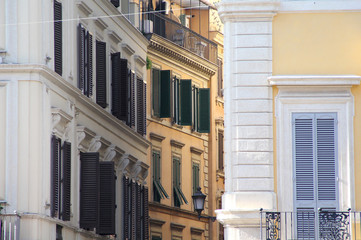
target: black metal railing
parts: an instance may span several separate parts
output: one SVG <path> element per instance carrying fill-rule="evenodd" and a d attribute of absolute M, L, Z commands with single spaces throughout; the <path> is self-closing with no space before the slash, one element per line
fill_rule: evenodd
<path fill-rule="evenodd" d="M 0 240 L 16 240 L 20 239 L 20 217 L 16 214 L 0 214 Z"/>
<path fill-rule="evenodd" d="M 184 26 L 180 23 L 169 18 L 160 13 L 148 13 L 143 19 L 142 29 L 145 34 L 154 33 L 173 42 L 174 43 L 210 61 L 211 62 L 216 63 L 217 59 L 217 45 L 213 42 Z"/>
<path fill-rule="evenodd" d="M 305 240 L 305 239 L 334 240 L 343 240 L 360 239 L 356 236 L 361 234 L 361 227 L 360 223 L 361 217 L 361 212 L 323 210 L 321 209 L 317 212 L 303 210 L 296 212 L 265 212 L 261 211 L 261 218 L 260 231 L 261 239 L 271 240 L 292 239 Z"/>

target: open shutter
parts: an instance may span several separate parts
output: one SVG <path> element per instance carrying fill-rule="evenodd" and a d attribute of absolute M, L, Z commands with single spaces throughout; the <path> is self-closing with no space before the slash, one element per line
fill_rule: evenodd
<path fill-rule="evenodd" d="M 143 102 L 142 100 L 143 108 L 143 114 L 142 118 L 143 126 L 143 133 L 142 133 L 144 137 L 146 134 L 146 128 L 147 124 L 146 124 L 147 108 L 147 99 L 146 94 L 147 88 L 147 84 L 143 82 Z"/>
<path fill-rule="evenodd" d="M 170 94 L 171 76 L 171 72 L 168 70 L 164 70 L 160 71 L 160 114 L 159 114 L 161 118 L 168 118 L 171 116 L 170 111 Z"/>
<path fill-rule="evenodd" d="M 111 110 L 113 115 L 119 119 L 120 118 L 121 90 L 120 84 L 121 72 L 120 58 L 120 54 L 119 52 L 117 53 L 111 54 L 112 68 L 112 106 Z"/>
<path fill-rule="evenodd" d="M 61 77 L 62 73 L 62 5 L 59 1 L 54 0 L 54 64 L 55 72 L 59 74 Z"/>
<path fill-rule="evenodd" d="M 145 107 L 144 102 L 144 91 L 143 87 L 144 87 L 143 79 L 138 78 L 137 81 L 137 132 L 141 135 L 145 134 L 144 133 L 144 111 Z"/>
<path fill-rule="evenodd" d="M 152 72 L 152 101 L 153 111 L 153 115 L 157 117 L 160 117 L 160 70 L 156 69 L 153 69 Z"/>
<path fill-rule="evenodd" d="M 84 90 L 85 72 L 85 67 L 84 69 L 85 63 L 85 29 L 79 23 L 78 28 L 78 88 L 83 91 Z"/>
<path fill-rule="evenodd" d="M 192 94 L 192 112 L 193 120 L 192 129 L 193 131 L 197 131 L 198 129 L 198 120 L 199 98 L 199 89 L 197 87 L 193 87 Z"/>
<path fill-rule="evenodd" d="M 106 77 L 106 71 L 107 73 L 106 64 L 106 42 L 96 41 L 96 101 L 101 107 L 106 108 L 107 106 L 107 94 L 106 86 L 107 88 Z"/>
<path fill-rule="evenodd" d="M 80 157 L 81 162 L 80 179 L 80 227 L 84 229 L 92 229 L 98 227 L 99 199 L 99 152 L 85 153 L 80 152 Z"/>
<path fill-rule="evenodd" d="M 144 199 L 143 199 L 144 219 L 143 223 L 144 233 L 144 240 L 148 240 L 149 238 L 149 193 L 148 188 L 144 187 L 143 190 L 143 195 Z"/>
<path fill-rule="evenodd" d="M 121 59 L 119 60 L 120 66 L 119 65 L 120 75 L 120 91 L 118 92 L 120 100 L 120 106 L 119 119 L 126 121 L 129 125 L 128 114 L 129 108 L 128 103 L 129 103 L 128 99 L 130 96 L 128 88 L 129 88 L 129 84 L 128 63 L 127 59 Z"/>
<path fill-rule="evenodd" d="M 51 139 L 51 170 L 52 168 L 51 175 L 51 215 L 52 217 L 56 217 L 58 213 L 59 209 L 59 183 L 60 185 L 59 176 L 59 163 L 61 154 L 60 149 L 60 139 L 53 135 Z"/>
<path fill-rule="evenodd" d="M 190 80 L 180 80 L 180 125 L 192 125 L 192 81 Z"/>
<path fill-rule="evenodd" d="M 199 108 L 198 117 L 199 119 L 198 132 L 203 133 L 209 133 L 210 131 L 210 89 L 208 88 L 200 88 L 199 91 Z"/>
<path fill-rule="evenodd" d="M 91 35 L 88 31 L 87 36 L 87 66 L 86 85 L 87 83 L 86 91 L 85 95 L 89 97 L 92 96 L 93 92 L 93 43 L 92 38 L 93 40 L 92 33 Z"/>
<path fill-rule="evenodd" d="M 131 127 L 135 127 L 135 117 L 136 113 L 135 106 L 135 81 L 136 83 L 135 77 L 135 73 L 131 71 L 130 74 L 130 86 L 129 91 L 130 95 L 129 99 L 130 111 L 129 121 L 128 125 Z"/>
<path fill-rule="evenodd" d="M 100 162 L 99 171 L 100 169 L 100 188 L 99 221 L 99 226 L 97 229 L 97 233 L 101 235 L 115 235 L 115 181 L 114 166 L 114 162 Z"/>
<path fill-rule="evenodd" d="M 111 0 L 111 2 L 117 9 L 120 5 L 120 4 L 119 0 Z"/>
<path fill-rule="evenodd" d="M 65 141 L 63 145 L 63 152 L 62 173 L 62 220 L 66 221 L 70 221 L 70 217 L 71 211 L 70 212 L 71 200 L 71 143 Z"/>
<path fill-rule="evenodd" d="M 221 59 L 219 59 L 217 60 L 218 64 L 218 96 L 223 97 L 223 91 L 222 93 L 223 85 L 223 63 Z"/>
<path fill-rule="evenodd" d="M 129 239 L 129 217 L 128 213 L 129 211 L 129 193 L 128 189 L 129 183 L 129 179 L 124 176 L 123 179 L 123 215 L 123 221 L 124 225 L 123 227 L 124 235 L 123 233 L 124 237 L 123 239 L 125 240 Z"/>

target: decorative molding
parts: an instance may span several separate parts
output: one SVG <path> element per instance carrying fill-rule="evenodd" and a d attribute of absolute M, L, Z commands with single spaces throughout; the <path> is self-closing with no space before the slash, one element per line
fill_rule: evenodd
<path fill-rule="evenodd" d="M 164 140 L 165 138 L 165 137 L 152 132 L 149 134 L 149 136 L 151 140 L 155 140 L 160 142 Z"/>
<path fill-rule="evenodd" d="M 100 18 L 98 18 L 94 20 L 94 22 L 100 29 L 104 30 L 109 26 Z"/>
<path fill-rule="evenodd" d="M 307 1 L 282 1 L 279 8 L 278 12 L 287 13 L 295 13 L 293 12 L 302 13 L 312 13 L 345 12 L 357 12 L 361 11 L 361 2 L 357 0 L 345 1 Z"/>
<path fill-rule="evenodd" d="M 91 141 L 89 145 L 88 152 L 98 152 L 98 151 L 100 148 L 102 144 L 100 140 L 101 140 L 101 137 L 99 136 L 95 136 Z"/>
<path fill-rule="evenodd" d="M 88 16 L 93 13 L 93 10 L 83 1 L 79 1 L 75 4 L 78 6 L 79 10 L 80 10 L 87 16 Z"/>
<path fill-rule="evenodd" d="M 127 43 L 122 43 L 121 45 L 122 49 L 130 55 L 133 55 L 135 53 L 135 49 L 134 51 Z"/>
<path fill-rule="evenodd" d="M 130 162 L 129 158 L 129 154 L 123 154 L 123 155 L 120 160 L 118 167 L 118 169 L 119 169 L 121 173 L 125 174 L 126 173 L 126 169 Z"/>
<path fill-rule="evenodd" d="M 164 226 L 165 221 L 151 218 L 149 220 L 150 225 L 156 226 L 158 227 L 162 227 L 163 224 Z"/>
<path fill-rule="evenodd" d="M 216 126 L 221 127 L 225 128 L 224 127 L 224 121 L 223 117 L 220 117 L 215 119 Z"/>
<path fill-rule="evenodd" d="M 71 130 L 71 126 L 72 116 L 71 116 L 61 109 L 59 108 L 53 108 L 51 109 L 52 115 L 52 132 L 53 134 L 57 134 L 60 137 L 64 139 L 62 140 L 67 140 L 69 136 L 68 135 L 69 131 Z"/>
<path fill-rule="evenodd" d="M 146 64 L 146 60 L 144 60 L 141 56 L 137 55 L 134 55 L 134 59 L 136 63 L 137 63 L 142 67 L 144 67 Z"/>
<path fill-rule="evenodd" d="M 192 227 L 190 228 L 191 234 L 202 235 L 205 230 L 198 228 Z"/>
<path fill-rule="evenodd" d="M 333 87 L 345 86 L 360 85 L 361 76 L 353 75 L 283 75 L 281 76 L 274 76 L 268 77 L 268 81 L 271 86 L 335 86 Z"/>
<path fill-rule="evenodd" d="M 117 147 L 113 144 L 111 144 L 106 150 L 104 156 L 104 161 L 112 161 L 116 155 L 116 152 L 115 147 Z"/>
<path fill-rule="evenodd" d="M 135 180 L 136 181 L 140 180 L 139 179 L 139 175 L 138 177 L 139 174 L 142 170 L 141 163 L 143 162 L 139 160 L 136 160 L 138 161 L 134 164 L 130 173 L 131 173 L 131 178 Z"/>
<path fill-rule="evenodd" d="M 170 141 L 171 146 L 178 147 L 176 148 L 180 148 L 184 147 L 185 144 L 178 141 L 172 139 L 171 141 L 170 139 Z"/>
<path fill-rule="evenodd" d="M 113 40 L 115 43 L 119 43 L 122 42 L 122 38 L 115 32 L 111 30 L 108 30 L 108 35 L 112 41 Z"/>
<path fill-rule="evenodd" d="M 183 231 L 183 229 L 187 226 L 179 224 L 171 222 L 170 224 L 170 228 L 173 230 L 179 231 Z"/>
<path fill-rule="evenodd" d="M 190 147 L 190 151 L 193 153 L 200 155 L 204 152 L 203 150 L 195 147 Z"/>

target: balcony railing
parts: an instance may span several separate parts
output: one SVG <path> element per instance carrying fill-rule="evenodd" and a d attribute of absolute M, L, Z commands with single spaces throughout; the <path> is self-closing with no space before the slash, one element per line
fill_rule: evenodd
<path fill-rule="evenodd" d="M 20 218 L 18 215 L 14 214 L 0 214 L 0 240 L 16 240 L 20 239 L 20 234 L 19 236 L 20 230 Z"/>
<path fill-rule="evenodd" d="M 142 30 L 145 34 L 154 33 L 173 42 L 174 43 L 196 54 L 201 57 L 206 59 L 211 62 L 216 63 L 217 59 L 217 45 L 213 42 L 193 31 L 179 23 L 175 21 L 168 18 L 162 14 L 156 13 L 148 13 L 143 22 Z"/>
<path fill-rule="evenodd" d="M 328 211 L 320 209 L 322 210 L 315 212 L 308 210 L 301 210 L 297 212 L 261 212 L 261 218 L 260 231 L 261 239 L 272 240 L 303 240 L 307 239 L 332 240 L 343 240 L 360 239 L 361 235 L 361 227 L 360 223 L 361 217 L 361 212 L 343 211 Z"/>

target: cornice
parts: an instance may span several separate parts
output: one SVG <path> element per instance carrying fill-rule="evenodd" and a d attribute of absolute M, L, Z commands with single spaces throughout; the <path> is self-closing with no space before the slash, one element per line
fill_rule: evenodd
<path fill-rule="evenodd" d="M 152 34 L 150 41 L 149 49 L 159 53 L 167 57 L 175 60 L 189 66 L 195 70 L 204 74 L 211 76 L 215 74 L 217 70 L 217 65 L 205 59 L 200 57 L 181 47 L 175 44 L 168 40 L 158 36 L 156 34 Z"/>
<path fill-rule="evenodd" d="M 185 144 L 178 141 L 172 139 L 173 140 L 170 140 L 171 147 L 172 146 L 179 148 L 183 148 Z"/>
<path fill-rule="evenodd" d="M 195 147 L 190 147 L 190 151 L 193 153 L 200 155 L 203 153 L 203 150 Z"/>
<path fill-rule="evenodd" d="M 274 86 L 321 86 L 334 87 L 345 86 L 360 85 L 361 76 L 353 75 L 281 75 L 279 76 L 272 76 L 268 78 L 269 85 Z"/>
<path fill-rule="evenodd" d="M 155 140 L 160 142 L 164 140 L 165 138 L 165 137 L 152 132 L 149 134 L 150 139 Z"/>

